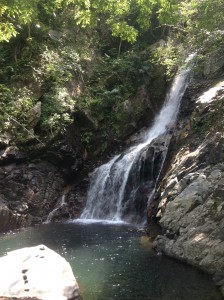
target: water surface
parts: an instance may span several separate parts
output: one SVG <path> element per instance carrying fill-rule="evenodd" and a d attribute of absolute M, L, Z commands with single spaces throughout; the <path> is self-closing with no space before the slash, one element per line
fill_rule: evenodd
<path fill-rule="evenodd" d="M 2 256 L 8 251 L 28 246 L 43 244 L 56 251 L 69 261 L 81 289 L 84 300 L 165 300 L 220 300 L 222 299 L 209 276 L 191 267 L 162 256 L 158 256 L 151 250 L 146 238 L 143 233 L 132 227 L 126 225 L 94 224 L 79 224 L 71 223 L 69 224 L 48 224 L 32 228 L 25 229 L 18 232 L 0 236 L 0 255 Z"/>

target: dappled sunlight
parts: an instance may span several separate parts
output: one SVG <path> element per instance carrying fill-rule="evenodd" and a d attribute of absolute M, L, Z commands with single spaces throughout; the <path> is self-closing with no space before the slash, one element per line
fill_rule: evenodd
<path fill-rule="evenodd" d="M 222 264 L 224 249 L 224 245 L 220 239 L 213 234 L 209 234 L 201 231 L 202 232 L 197 232 L 194 236 L 182 244 L 184 251 L 185 260 L 191 263 L 195 261 L 193 257 L 195 257 L 202 269 L 209 270 L 210 273 L 213 273 L 221 268 L 222 268 Z"/>
<path fill-rule="evenodd" d="M 197 167 L 197 157 L 199 157 L 200 153 L 206 148 L 207 144 L 207 139 L 205 139 L 194 151 L 190 151 L 189 147 L 187 147 L 183 149 L 176 155 L 174 163 L 172 165 L 172 169 L 180 168 L 184 166 L 182 165 L 185 165 L 186 161 L 190 159 L 194 159 L 190 165 L 189 168 L 185 168 L 186 172 L 188 169 L 188 171 L 192 170 L 196 165 Z"/>
<path fill-rule="evenodd" d="M 99 300 L 110 299 L 122 300 L 125 299 L 135 299 L 172 300 L 176 299 L 189 300 L 207 299 L 221 300 L 215 288 L 208 276 L 191 267 L 169 259 L 162 255 L 155 255 L 151 247 L 152 245 L 147 236 L 129 226 L 120 226 L 96 224 L 79 224 L 72 223 L 68 224 L 50 224 L 34 228 L 27 229 L 13 236 L 9 237 L 7 243 L 1 242 L 0 252 L 5 252 L 5 248 L 9 243 L 9 238 L 11 238 L 12 249 L 17 243 L 17 242 L 23 240 L 23 244 L 28 244 L 32 246 L 41 242 L 62 255 L 70 262 L 79 285 L 84 299 L 95 299 Z M 45 258 L 35 257 L 33 259 L 42 261 Z M 30 270 L 26 272 L 28 280 L 30 280 L 29 274 Z M 64 288 L 63 292 L 71 290 Z M 51 299 L 60 299 L 56 297 Z"/>
<path fill-rule="evenodd" d="M 204 233 L 199 233 L 201 234 L 197 234 L 193 239 L 192 242 L 198 242 L 202 240 L 206 237 Z"/>
<path fill-rule="evenodd" d="M 205 92 L 198 98 L 197 102 L 200 103 L 209 103 L 215 100 L 215 98 L 217 95 L 218 91 L 223 90 L 224 92 L 224 81 L 220 81 L 220 82 L 216 84 L 217 85 L 211 88 Z"/>

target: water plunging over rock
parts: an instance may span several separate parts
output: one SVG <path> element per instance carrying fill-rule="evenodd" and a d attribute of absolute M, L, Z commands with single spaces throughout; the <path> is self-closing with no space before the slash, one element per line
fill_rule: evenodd
<path fill-rule="evenodd" d="M 125 221 L 135 223 L 142 223 L 146 217 L 146 210 L 148 202 L 153 193 L 157 181 L 163 166 L 171 136 L 172 136 L 172 130 L 175 125 L 181 99 L 186 89 L 190 70 L 192 68 L 188 67 L 179 72 L 175 78 L 170 91 L 167 96 L 165 103 L 161 111 L 155 120 L 153 125 L 146 133 L 141 143 L 132 147 L 125 152 L 116 156 L 107 163 L 96 169 L 92 175 L 92 179 L 88 193 L 86 206 L 81 216 L 81 219 L 99 219 L 115 221 Z"/>
<path fill-rule="evenodd" d="M 43 223 L 47 223 L 46 224 L 51 222 L 53 217 L 54 217 L 59 210 L 63 207 L 66 206 L 65 198 L 65 194 L 63 194 L 60 198 L 57 205 L 56 206 L 49 214 L 47 217 L 46 221 Z"/>

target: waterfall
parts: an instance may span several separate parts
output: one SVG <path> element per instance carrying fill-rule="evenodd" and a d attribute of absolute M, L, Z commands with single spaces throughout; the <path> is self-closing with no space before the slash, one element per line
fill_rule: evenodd
<path fill-rule="evenodd" d="M 189 63 L 195 55 L 191 55 L 186 61 L 187 67 L 179 71 L 174 79 L 170 90 L 166 97 L 165 103 L 157 117 L 156 117 L 152 126 L 145 134 L 141 143 L 130 148 L 126 152 L 116 156 L 107 163 L 99 167 L 93 172 L 91 181 L 87 196 L 87 202 L 80 219 L 85 220 L 108 220 L 116 222 L 124 221 L 134 223 L 142 223 L 146 217 L 146 212 L 149 199 L 151 199 L 155 189 L 156 183 L 161 172 L 167 152 L 172 133 L 177 117 L 181 99 L 186 89 L 191 68 Z"/>
<path fill-rule="evenodd" d="M 59 209 L 65 205 L 66 205 L 65 198 L 65 194 L 63 194 L 59 200 L 55 208 L 51 211 L 47 217 L 46 221 L 43 223 L 47 224 L 51 222 L 53 217 L 54 217 L 56 213 Z"/>

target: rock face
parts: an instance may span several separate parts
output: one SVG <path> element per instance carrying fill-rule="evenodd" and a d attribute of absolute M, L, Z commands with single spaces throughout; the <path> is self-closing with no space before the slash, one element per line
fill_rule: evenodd
<path fill-rule="evenodd" d="M 154 220 L 158 220 L 163 234 L 158 236 L 154 243 L 154 245 L 158 250 L 168 255 L 187 262 L 200 268 L 214 275 L 214 280 L 221 288 L 224 296 L 224 199 L 223 195 L 224 185 L 224 112 L 223 108 L 224 104 L 224 82 L 220 82 L 214 89 L 214 86 L 205 93 L 199 94 L 195 98 L 191 98 L 191 104 L 195 105 L 195 109 L 187 114 L 185 109 L 186 115 L 179 124 L 180 131 L 175 133 L 176 135 L 173 140 L 173 145 L 169 154 L 168 169 L 160 186 L 157 197 L 159 201 L 157 212 L 154 216 Z"/>
<path fill-rule="evenodd" d="M 0 210 L 1 224 L 0 231 L 5 231 L 17 228 L 22 226 L 35 224 L 45 219 L 47 215 L 53 208 L 60 196 L 63 189 L 63 181 L 59 172 L 56 167 L 46 162 L 38 163 L 26 163 L 18 165 L 16 164 L 12 164 L 0 167 L 0 175 L 1 179 L 0 184 L 0 197 L 1 201 Z"/>
<path fill-rule="evenodd" d="M 20 249 L 8 253 L 7 256 L 0 258 L 0 297 L 6 297 L 10 299 L 25 299 L 48 300 L 76 300 L 81 299 L 78 285 L 68 262 L 57 253 L 43 245 Z"/>
<path fill-rule="evenodd" d="M 50 213 L 59 206 L 61 198 L 65 192 L 65 188 L 72 181 L 76 181 L 76 186 L 67 194 L 63 208 L 57 211 L 57 216 L 51 221 L 60 220 L 66 220 L 78 215 L 81 209 L 78 194 L 79 178 L 80 172 L 83 168 L 84 157 L 84 149 L 79 138 L 79 134 L 76 130 L 75 126 L 69 125 L 66 135 L 55 141 L 49 141 L 48 147 L 41 149 L 37 149 L 27 153 L 24 148 L 18 149 L 7 136 L 0 138 L 0 233 L 25 226 L 29 226 L 46 221 Z"/>
<path fill-rule="evenodd" d="M 4 232 L 26 226 L 30 226 L 48 221 L 62 221 L 77 217 L 80 215 L 80 211 L 83 207 L 83 191 L 86 191 L 88 182 L 83 187 L 83 184 L 80 180 L 76 179 L 76 184 L 68 185 L 66 187 L 66 182 L 62 174 L 60 169 L 48 162 L 44 161 L 39 162 L 16 164 L 12 164 L 4 166 L 0 166 L 0 232 Z M 62 197 L 64 198 L 63 203 L 61 203 Z"/>
<path fill-rule="evenodd" d="M 0 232 L 3 232 L 8 230 L 9 229 L 15 229 L 22 226 L 20 225 L 23 224 L 24 220 L 24 217 L 17 213 L 14 213 L 10 210 L 8 208 L 1 200 L 1 197 L 0 200 Z"/>
<path fill-rule="evenodd" d="M 142 152 L 135 164 L 133 164 L 131 171 L 128 178 L 126 187 L 125 194 L 123 201 L 123 205 L 127 205 L 123 211 L 123 215 L 124 219 L 127 215 L 127 220 L 133 222 L 140 223 L 144 220 L 146 215 L 148 198 L 153 192 L 154 188 L 163 166 L 164 160 L 166 156 L 169 142 L 169 133 L 164 133 L 159 136 L 153 140 L 149 145 L 142 149 Z M 130 217 L 134 211 L 136 215 L 131 220 Z"/>

